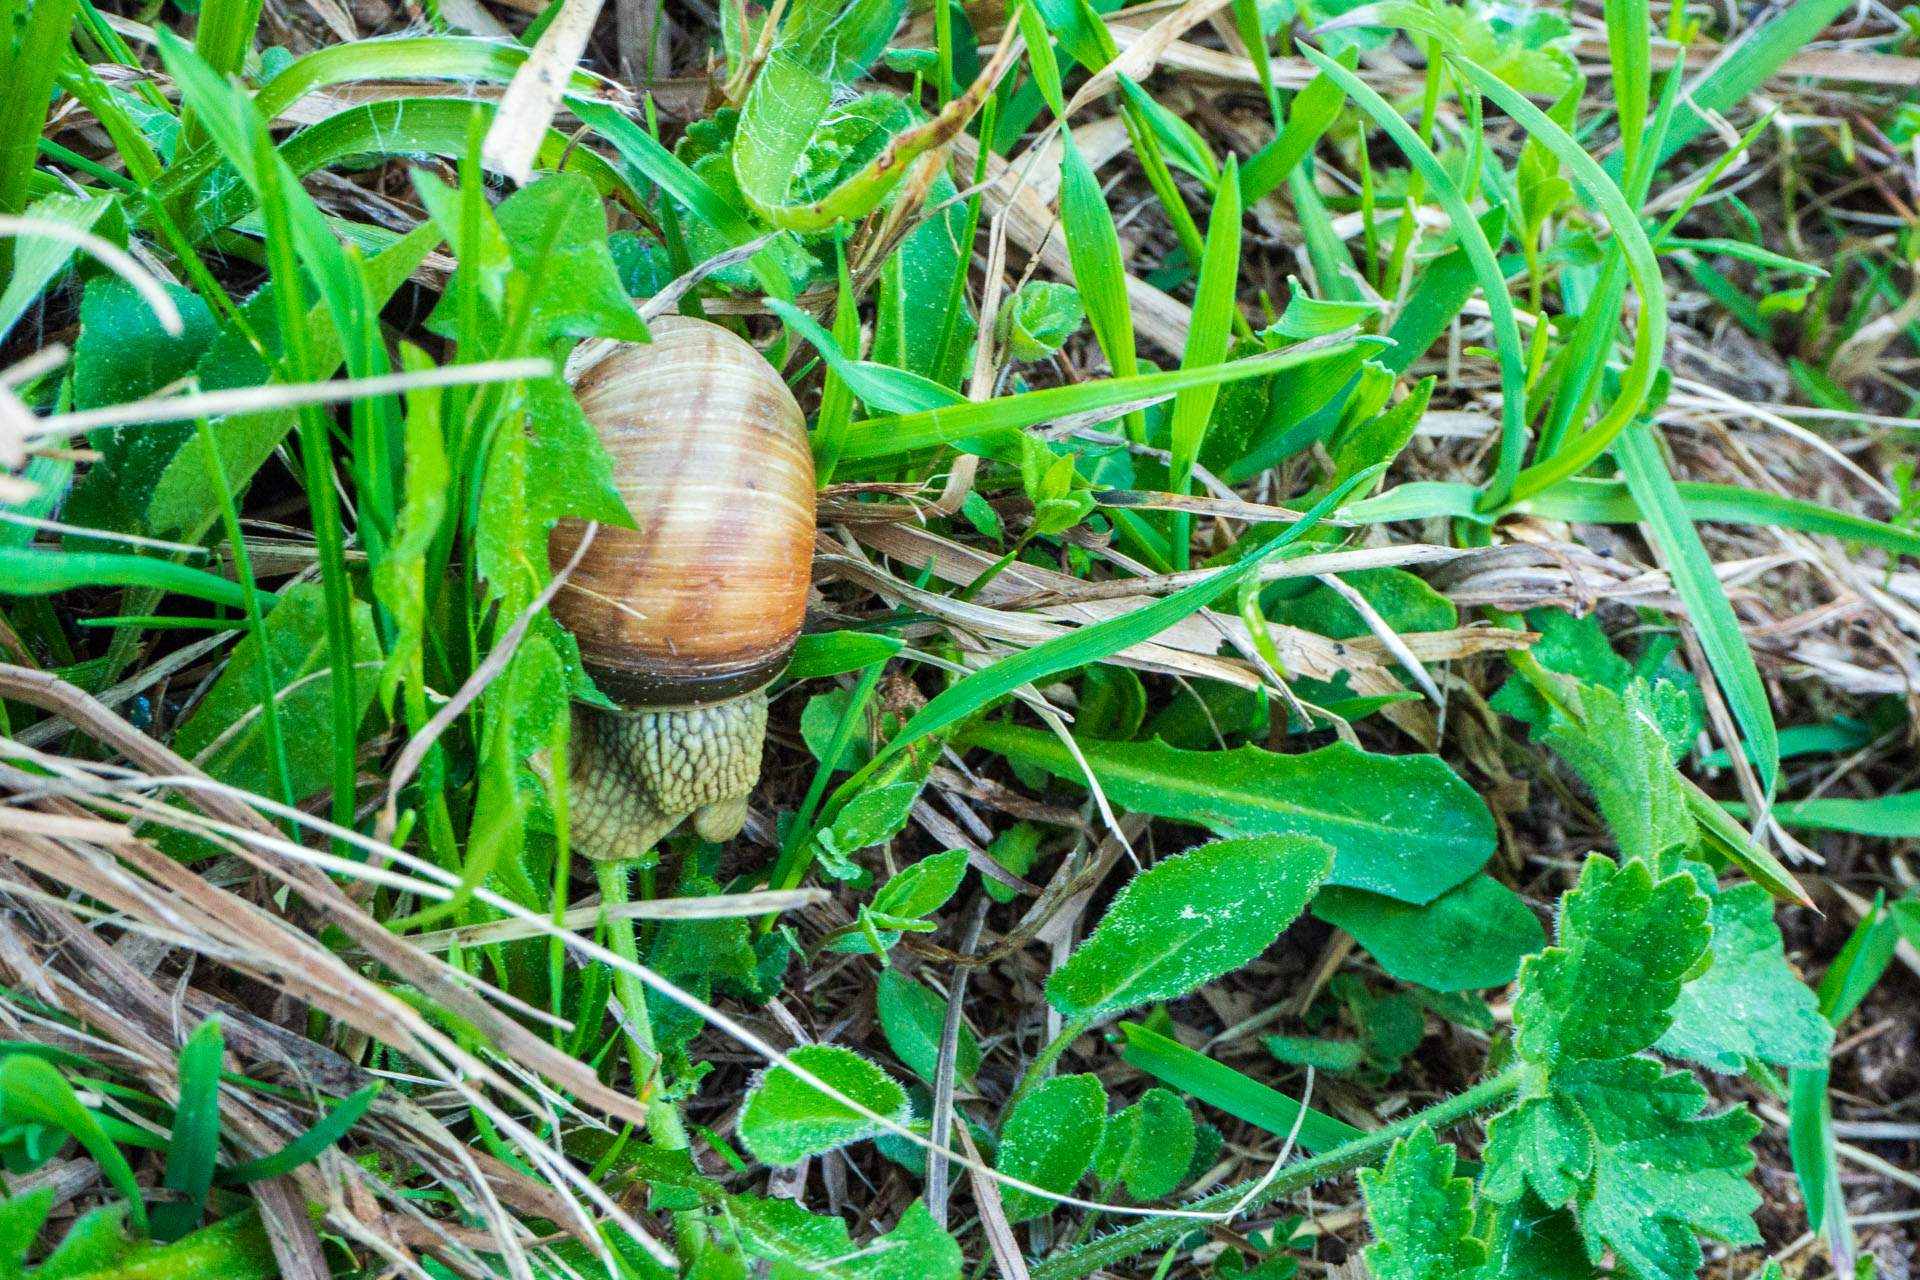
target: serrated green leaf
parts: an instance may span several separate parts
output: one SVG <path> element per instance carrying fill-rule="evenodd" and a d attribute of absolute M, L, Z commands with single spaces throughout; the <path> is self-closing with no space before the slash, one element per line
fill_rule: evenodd
<path fill-rule="evenodd" d="M 786 1165 L 886 1131 L 883 1127 L 808 1083 L 783 1066 L 776 1066 L 766 1073 L 749 1093 L 738 1122 L 739 1139 L 754 1156 L 769 1164 Z M 896 1123 L 904 1123 L 908 1116 L 906 1092 L 879 1067 L 846 1048 L 831 1045 L 806 1045 L 787 1055 L 794 1063 L 850 1099 Z"/>
<path fill-rule="evenodd" d="M 1684 786 L 1669 754 L 1666 735 L 1675 724 L 1685 725 L 1688 712 L 1686 694 L 1671 683 L 1633 680 L 1621 695 L 1603 686 L 1583 685 L 1580 696 L 1582 723 L 1577 726 L 1561 719 L 1540 736 L 1588 782 L 1625 858 L 1646 861 L 1656 875 L 1671 875 L 1698 844 L 1698 830 Z"/>
<path fill-rule="evenodd" d="M 1217 842 L 1165 859 L 1135 876 L 1117 896 L 1093 933 L 1047 981 L 1048 1002 L 1069 1018 L 1086 1018 L 1180 997 L 1252 960 L 1273 943 L 1312 897 L 1332 865 L 1333 851 L 1325 842 L 1302 836 L 1260 836 Z"/>
<path fill-rule="evenodd" d="M 1483 1186 L 1486 1196 L 1501 1201 L 1517 1200 L 1529 1187 L 1547 1206 L 1565 1205 L 1592 1172 L 1594 1153 L 1591 1135 L 1577 1108 L 1557 1091 L 1520 1101 L 1490 1121 L 1484 1157 L 1487 1172 Z"/>
<path fill-rule="evenodd" d="M 1473 1236 L 1472 1182 L 1454 1175 L 1455 1153 L 1453 1146 L 1440 1143 L 1424 1125 L 1410 1135 L 1395 1142 L 1382 1169 L 1362 1169 L 1358 1175 L 1376 1241 L 1365 1249 L 1366 1264 L 1378 1280 L 1455 1280 L 1481 1266 L 1487 1257 L 1484 1244 Z"/>
<path fill-rule="evenodd" d="M 1745 882 L 1717 891 L 1710 912 L 1712 965 L 1706 972 L 1683 987 L 1673 1009 L 1673 1024 L 1655 1046 L 1666 1055 L 1694 1060 L 1717 1072 L 1740 1074 L 1756 1059 L 1788 1067 L 1823 1068 L 1833 1039 L 1833 1029 L 1821 1015 L 1814 992 L 1794 976 L 1786 961 L 1783 939 L 1774 918 L 1772 901 L 1760 886 Z M 1691 870 L 1706 891 L 1714 890 L 1710 873 L 1696 865 Z"/>
<path fill-rule="evenodd" d="M 1380 756 L 1341 743 L 1296 755 L 1282 755 L 1249 745 L 1228 751 L 1183 751 L 1159 742 L 1109 742 L 1087 739 L 1076 744 L 1112 803 L 1127 809 L 1204 826 L 1223 836 L 1294 833 L 1326 841 L 1336 852 L 1328 881 L 1412 902 L 1428 902 L 1480 869 L 1494 849 L 1494 826 L 1484 803 L 1463 780 L 1435 756 Z M 1076 783 L 1084 778 L 1080 764 L 1051 733 L 998 723 L 976 723 L 956 736 Z"/>
<path fill-rule="evenodd" d="M 1555 946 L 1523 963 L 1514 1014 L 1517 1046 L 1527 1060 L 1552 1066 L 1584 1059 L 1610 1059 L 1636 1053 L 1653 1043 L 1668 1028 L 1680 989 L 1705 956 L 1712 931 L 1707 921 L 1710 904 L 1689 875 L 1680 872 L 1656 882 L 1644 862 L 1617 864 L 1599 855 L 1589 856 L 1576 887 L 1564 897 Z"/>
<path fill-rule="evenodd" d="M 1732 1245 L 1753 1243 L 1761 1239 L 1751 1217 L 1761 1199 L 1746 1179 L 1755 1161 L 1746 1146 L 1760 1129 L 1758 1120 L 1740 1108 L 1702 1117 L 1710 1096 L 1689 1074 L 1663 1072 L 1658 1064 L 1645 1058 L 1579 1063 L 1565 1071 L 1555 1085 L 1580 1109 L 1592 1130 L 1595 1147 L 1594 1172 L 1578 1197 L 1576 1210 L 1592 1261 L 1611 1248 L 1622 1265 L 1644 1280 L 1688 1280 L 1704 1261 L 1695 1232 Z"/>
<path fill-rule="evenodd" d="M 1042 1082 L 1014 1105 L 1002 1130 L 994 1167 L 1003 1174 L 1056 1193 L 1069 1194 L 1089 1167 L 1104 1137 L 1107 1098 L 1096 1076 L 1085 1074 L 1053 1077 Z M 1054 1206 L 1051 1200 L 1014 1188 L 1002 1188 L 1003 1203 L 1009 1222 L 1019 1222 L 1042 1216 Z"/>
<path fill-rule="evenodd" d="M 580 173 L 551 174 L 517 192 L 494 209 L 494 217 L 516 268 L 530 284 L 528 325 L 543 342 L 559 336 L 586 337 L 600 336 L 643 343 L 650 338 L 620 283 L 608 243 L 605 206 L 590 180 Z"/>

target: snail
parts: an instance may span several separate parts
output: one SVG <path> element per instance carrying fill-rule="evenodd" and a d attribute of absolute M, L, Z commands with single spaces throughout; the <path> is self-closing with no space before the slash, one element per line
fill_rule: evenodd
<path fill-rule="evenodd" d="M 651 344 L 616 343 L 572 373 L 577 401 L 612 459 L 614 482 L 637 524 L 633 530 L 601 526 L 550 607 L 557 621 L 573 633 L 595 683 L 621 711 L 575 704 L 568 821 L 573 846 L 604 863 L 640 860 L 685 820 L 704 839 L 721 842 L 740 832 L 760 769 L 769 684 L 783 671 L 801 630 L 810 575 L 815 519 L 814 469 L 802 411 L 778 373 L 747 341 L 707 321 L 671 315 L 653 321 Z M 562 520 L 553 531 L 548 550 L 556 570 L 574 557 L 587 528 L 580 520 Z"/>

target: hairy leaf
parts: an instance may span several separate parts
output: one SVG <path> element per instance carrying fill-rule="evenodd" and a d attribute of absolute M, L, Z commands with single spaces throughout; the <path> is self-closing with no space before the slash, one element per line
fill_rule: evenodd
<path fill-rule="evenodd" d="M 1616 1058 L 1645 1049 L 1667 1029 L 1679 990 L 1705 956 L 1711 932 L 1707 919 L 1710 904 L 1689 875 L 1680 872 L 1655 882 L 1644 862 L 1616 863 L 1597 855 L 1588 858 L 1576 888 L 1564 897 L 1556 945 L 1524 962 L 1514 1013 L 1518 1049 L 1528 1060 L 1551 1065 L 1582 1059 Z"/>
<path fill-rule="evenodd" d="M 1056 1009 L 1070 1017 L 1088 1017 L 1182 996 L 1257 957 L 1299 913 L 1318 888 L 1332 863 L 1332 850 L 1324 842 L 1301 836 L 1265 836 L 1217 842 L 1161 861 L 1132 879 L 1116 898 L 1094 932 L 1047 981 L 1047 997 Z"/>
<path fill-rule="evenodd" d="M 749 1094 L 738 1123 L 739 1138 L 752 1154 L 770 1164 L 786 1165 L 885 1131 L 880 1125 L 808 1083 L 782 1065 L 767 1071 Z M 798 1066 L 871 1111 L 901 1124 L 908 1117 L 905 1091 L 880 1068 L 847 1048 L 830 1045 L 807 1045 L 794 1050 L 788 1057 Z"/>
<path fill-rule="evenodd" d="M 1091 1164 L 1104 1136 L 1107 1097 L 1097 1078 L 1089 1074 L 1061 1076 L 1043 1081 L 1013 1107 L 1004 1125 L 995 1164 L 999 1172 L 1059 1194 L 1070 1193 Z M 1002 1188 L 1004 1206 L 1009 1221 L 1018 1222 L 1045 1215 L 1054 1202 L 1015 1188 Z"/>
<path fill-rule="evenodd" d="M 1394 1143 L 1383 1169 L 1363 1169 L 1358 1176 L 1376 1241 L 1365 1250 L 1366 1264 L 1378 1280 L 1452 1280 L 1474 1270 L 1486 1260 L 1486 1247 L 1473 1236 L 1472 1185 L 1468 1179 L 1454 1176 L 1455 1148 L 1437 1141 L 1429 1128 L 1423 1126 Z"/>

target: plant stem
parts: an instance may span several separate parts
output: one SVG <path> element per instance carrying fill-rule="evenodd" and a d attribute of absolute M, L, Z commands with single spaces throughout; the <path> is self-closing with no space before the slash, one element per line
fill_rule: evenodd
<path fill-rule="evenodd" d="M 1320 1180 L 1341 1174 L 1383 1156 L 1392 1143 L 1424 1124 L 1439 1131 L 1506 1100 L 1521 1084 L 1521 1068 L 1511 1067 L 1496 1076 L 1452 1098 L 1321 1155 L 1287 1167 L 1242 1206 L 1248 1212 L 1296 1192 Z M 1193 1219 L 1154 1217 L 1044 1260 L 1031 1268 L 1031 1280 L 1074 1280 L 1171 1242 L 1196 1228 Z M 1258 1184 L 1252 1180 L 1214 1193 L 1184 1207 L 1196 1211 L 1216 1211 L 1236 1204 Z"/>
<path fill-rule="evenodd" d="M 635 1095 L 647 1105 L 649 1128 L 656 1142 L 667 1148 L 684 1148 L 689 1144 L 678 1112 L 670 1101 L 653 1096 L 659 1086 L 659 1056 L 654 1046 L 644 984 L 633 974 L 617 967 L 614 974 L 615 989 L 623 1009 Z M 626 860 L 596 860 L 594 864 L 604 908 L 626 905 L 629 899 L 629 877 L 634 864 Z M 608 918 L 609 938 L 613 952 L 627 963 L 638 965 L 637 943 L 632 918 Z"/>
<path fill-rule="evenodd" d="M 1071 1043 L 1090 1028 L 1097 1019 L 1091 1016 L 1084 1016 L 1067 1021 L 1060 1032 L 1041 1052 L 1030 1066 L 1009 1098 L 1003 1113 L 1010 1113 L 1014 1106 L 1044 1079 L 1060 1056 Z"/>

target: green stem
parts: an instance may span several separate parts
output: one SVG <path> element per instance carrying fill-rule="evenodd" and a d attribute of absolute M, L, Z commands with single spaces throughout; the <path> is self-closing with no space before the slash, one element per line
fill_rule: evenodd
<path fill-rule="evenodd" d="M 659 1056 L 654 1046 L 644 984 L 625 968 L 615 968 L 615 989 L 625 1014 L 624 1025 L 627 1034 L 633 1086 L 637 1097 L 647 1106 L 648 1126 L 659 1146 L 684 1149 L 689 1143 L 678 1112 L 670 1101 L 652 1096 L 659 1087 Z M 629 903 L 629 877 L 634 864 L 623 860 L 596 860 L 594 864 L 604 908 L 611 908 Z M 607 924 L 612 951 L 623 960 L 636 966 L 640 963 L 632 918 L 608 917 Z"/>
<path fill-rule="evenodd" d="M 1249 1212 L 1290 1195 L 1318 1181 L 1338 1175 L 1382 1157 L 1394 1142 L 1424 1125 L 1440 1131 L 1504 1101 L 1521 1084 L 1522 1068 L 1516 1066 L 1454 1097 L 1323 1154 L 1289 1166 L 1251 1196 L 1242 1208 Z M 1182 1218 L 1151 1218 L 1040 1262 L 1031 1268 L 1031 1280 L 1074 1280 L 1170 1243 L 1194 1229 L 1194 1220 Z M 1251 1181 L 1218 1191 L 1184 1207 L 1192 1211 L 1217 1211 L 1239 1203 L 1259 1183 Z"/>
<path fill-rule="evenodd" d="M 1041 1052 L 1030 1066 L 1009 1098 L 1003 1113 L 1010 1114 L 1015 1105 L 1047 1076 L 1058 1059 L 1069 1045 L 1097 1021 L 1097 1016 L 1083 1015 L 1067 1022 L 1059 1033 Z"/>

